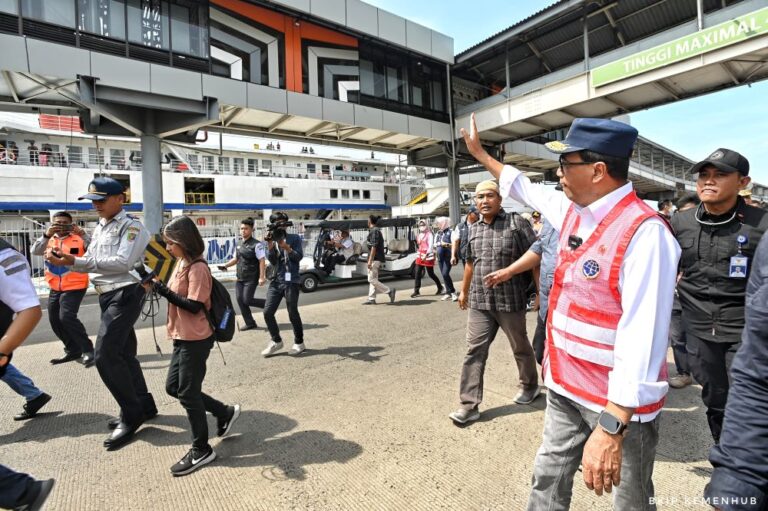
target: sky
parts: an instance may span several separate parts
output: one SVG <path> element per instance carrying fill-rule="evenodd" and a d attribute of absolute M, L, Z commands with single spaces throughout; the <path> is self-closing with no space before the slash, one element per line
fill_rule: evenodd
<path fill-rule="evenodd" d="M 747 86 L 738 87 L 630 114 L 631 122 L 639 131 L 641 135 L 694 161 L 702 160 L 718 148 L 723 147 L 738 151 L 750 161 L 750 176 L 756 181 L 768 186 L 768 80 Z M 454 55 L 509 27 L 554 3 L 554 0 L 477 0 L 473 2 L 454 0 L 365 0 L 369 3 L 454 38 Z"/>

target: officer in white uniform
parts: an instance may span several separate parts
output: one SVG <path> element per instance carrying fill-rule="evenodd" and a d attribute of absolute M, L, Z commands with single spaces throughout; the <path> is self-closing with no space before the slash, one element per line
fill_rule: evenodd
<path fill-rule="evenodd" d="M 80 257 L 52 252 L 47 253 L 47 260 L 54 265 L 69 265 L 75 271 L 89 273 L 98 295 L 102 314 L 95 350 L 96 366 L 103 381 L 120 407 L 120 418 L 109 421 L 109 427 L 115 429 L 104 442 L 106 449 L 115 449 L 127 443 L 144 421 L 157 415 L 157 410 L 153 397 L 148 391 L 137 357 L 137 338 L 133 327 L 140 314 L 144 289 L 131 273 L 135 263 L 141 260 L 151 235 L 141 223 L 122 209 L 126 191 L 118 181 L 107 177 L 97 177 L 90 183 L 88 193 L 79 200 L 91 200 L 100 218 L 92 236 L 92 240 L 84 256 Z"/>
<path fill-rule="evenodd" d="M 25 258 L 4 240 L 0 239 L 0 377 L 6 376 L 6 371 L 15 371 L 10 363 L 13 352 L 27 337 L 38 323 L 42 315 L 40 303 L 29 276 L 30 270 Z M 18 472 L 0 464 L 0 508 L 25 509 L 39 509 L 47 498 L 54 484 L 54 479 L 39 481 L 24 473 Z"/>

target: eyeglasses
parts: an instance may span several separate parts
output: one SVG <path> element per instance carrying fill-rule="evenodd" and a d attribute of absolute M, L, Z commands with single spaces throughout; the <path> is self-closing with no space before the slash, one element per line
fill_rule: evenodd
<path fill-rule="evenodd" d="M 596 162 L 577 161 L 573 162 L 560 158 L 558 161 L 560 168 L 564 169 L 570 166 L 585 165 L 590 165 Z"/>

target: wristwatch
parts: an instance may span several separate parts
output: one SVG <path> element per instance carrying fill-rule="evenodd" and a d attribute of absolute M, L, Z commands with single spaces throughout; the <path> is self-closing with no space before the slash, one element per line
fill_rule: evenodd
<path fill-rule="evenodd" d="M 623 422 L 604 409 L 600 414 L 598 420 L 598 425 L 607 433 L 613 435 L 621 435 L 627 427 Z"/>

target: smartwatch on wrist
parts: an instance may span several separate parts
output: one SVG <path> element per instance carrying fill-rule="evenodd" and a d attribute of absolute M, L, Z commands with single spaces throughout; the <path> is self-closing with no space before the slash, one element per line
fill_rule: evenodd
<path fill-rule="evenodd" d="M 623 422 L 604 409 L 600 414 L 598 420 L 598 425 L 607 433 L 613 435 L 621 435 L 627 427 Z"/>

